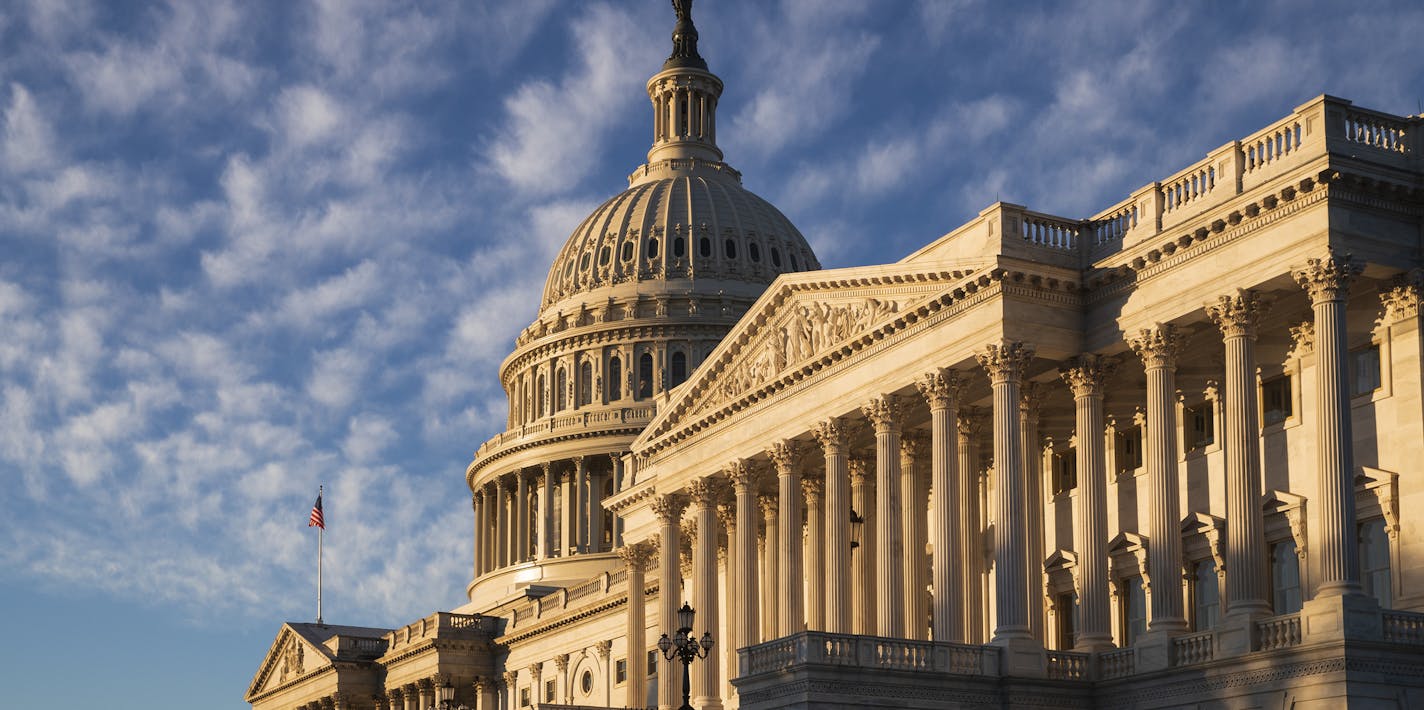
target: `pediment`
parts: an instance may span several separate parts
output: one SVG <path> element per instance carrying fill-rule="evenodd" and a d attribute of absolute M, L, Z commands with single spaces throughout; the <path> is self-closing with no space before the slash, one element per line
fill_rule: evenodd
<path fill-rule="evenodd" d="M 307 640 L 289 624 L 284 624 L 271 646 L 249 688 L 246 696 L 250 698 L 285 685 L 331 665 L 331 660 L 325 650 Z"/>
<path fill-rule="evenodd" d="M 703 417 L 785 379 L 876 338 L 877 334 L 943 293 L 947 287 L 976 272 L 977 265 L 938 265 L 932 267 L 895 265 L 811 272 L 783 276 L 775 282 L 659 412 L 634 447 Z"/>

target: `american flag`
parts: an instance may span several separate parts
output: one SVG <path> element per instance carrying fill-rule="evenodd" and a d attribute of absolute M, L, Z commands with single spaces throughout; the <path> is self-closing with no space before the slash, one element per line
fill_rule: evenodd
<path fill-rule="evenodd" d="M 309 527 L 315 526 L 324 530 L 325 527 L 324 522 L 322 502 L 322 496 L 319 495 L 310 514 L 309 521 Z"/>

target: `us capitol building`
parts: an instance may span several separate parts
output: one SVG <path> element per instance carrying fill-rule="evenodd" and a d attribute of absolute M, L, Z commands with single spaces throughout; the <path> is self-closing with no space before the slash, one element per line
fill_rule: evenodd
<path fill-rule="evenodd" d="M 576 229 L 551 267 L 538 313 L 499 370 L 509 401 L 507 430 L 482 444 L 465 470 L 475 518 L 469 603 L 390 629 L 285 622 L 245 694 L 254 710 L 639 707 L 680 705 L 683 668 L 656 650 L 684 601 L 696 610 L 693 635 L 712 632 L 712 655 L 690 665 L 695 708 L 1010 707 L 1259 708 L 1424 707 L 1424 280 L 1424 119 L 1373 112 L 1328 95 L 1081 220 L 999 203 L 896 263 L 823 271 L 803 236 L 775 207 L 745 189 L 715 143 L 720 82 L 699 55 L 688 2 L 679 2 L 673 54 L 647 84 L 655 135 L 645 165 Z"/>

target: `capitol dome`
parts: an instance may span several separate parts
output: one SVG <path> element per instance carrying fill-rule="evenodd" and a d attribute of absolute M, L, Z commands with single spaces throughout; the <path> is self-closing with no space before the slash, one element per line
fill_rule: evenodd
<path fill-rule="evenodd" d="M 570 299 L 635 282 L 644 293 L 652 291 L 717 293 L 726 290 L 726 282 L 749 282 L 765 287 L 779 274 L 819 268 L 816 258 L 799 231 L 779 210 L 741 185 L 738 174 L 723 164 L 692 159 L 679 161 L 683 165 L 645 166 L 634 175 L 630 188 L 606 201 L 578 226 L 550 267 L 541 307 L 557 306 Z"/>

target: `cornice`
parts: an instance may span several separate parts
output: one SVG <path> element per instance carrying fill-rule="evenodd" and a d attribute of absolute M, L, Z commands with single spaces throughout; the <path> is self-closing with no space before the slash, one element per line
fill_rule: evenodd
<path fill-rule="evenodd" d="M 637 436 L 644 430 L 646 423 L 636 424 L 611 429 L 587 430 L 575 430 L 512 444 L 507 447 L 495 450 L 486 454 L 483 458 L 474 459 L 465 472 L 467 487 L 473 488 L 475 475 L 485 469 L 491 464 L 515 454 L 548 445 L 575 440 Z M 626 446 L 611 449 L 608 453 L 626 450 Z"/>
<path fill-rule="evenodd" d="M 524 628 L 495 639 L 496 644 L 510 646 L 550 631 L 571 625 L 585 619 L 600 615 L 626 605 L 628 600 L 628 592 L 626 590 L 600 603 L 585 606 L 560 615 L 531 627 Z M 660 590 L 659 583 L 655 580 L 650 580 L 644 587 L 644 598 Z"/>
<path fill-rule="evenodd" d="M 594 326 L 582 326 L 582 332 L 570 332 L 564 337 L 518 347 L 501 366 L 501 382 L 507 385 L 507 376 L 524 370 L 532 364 L 596 347 L 614 344 L 631 343 L 655 339 L 676 339 L 680 337 L 699 336 L 718 340 L 738 322 L 738 318 L 721 316 L 689 317 L 685 320 L 669 320 L 628 324 L 611 328 Z"/>

